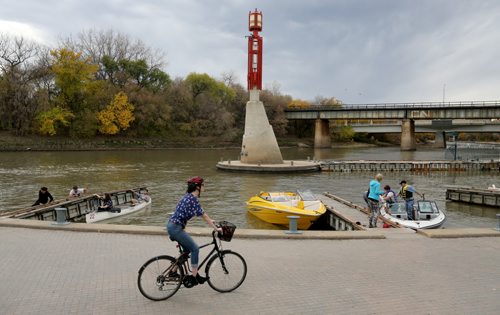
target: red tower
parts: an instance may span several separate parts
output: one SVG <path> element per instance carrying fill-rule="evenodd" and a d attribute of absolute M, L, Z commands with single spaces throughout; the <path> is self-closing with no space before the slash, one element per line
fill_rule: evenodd
<path fill-rule="evenodd" d="M 253 89 L 262 90 L 262 65 L 263 43 L 263 38 L 259 36 L 259 32 L 262 31 L 262 12 L 258 12 L 256 8 L 254 12 L 249 12 L 249 29 L 252 33 L 248 38 L 248 74 L 247 78 L 248 88 L 249 91 Z"/>

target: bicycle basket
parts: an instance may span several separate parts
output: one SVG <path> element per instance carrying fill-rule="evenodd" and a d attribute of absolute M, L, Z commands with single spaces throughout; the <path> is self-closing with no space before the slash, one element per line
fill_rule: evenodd
<path fill-rule="evenodd" d="M 218 234 L 218 238 L 223 241 L 227 241 L 227 242 L 231 241 L 233 235 L 236 228 L 237 227 L 233 224 L 229 222 L 225 221 L 221 221 L 219 224 L 222 229 L 222 233 L 219 232 Z"/>

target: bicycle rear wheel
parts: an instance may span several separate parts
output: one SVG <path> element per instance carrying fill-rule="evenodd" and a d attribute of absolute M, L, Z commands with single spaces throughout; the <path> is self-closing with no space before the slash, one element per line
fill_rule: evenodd
<path fill-rule="evenodd" d="M 154 257 L 149 260 L 139 269 L 137 282 L 139 290 L 144 297 L 156 301 L 165 300 L 174 295 L 181 286 L 184 273 L 183 269 L 175 264 L 176 259 L 170 256 L 162 256 Z"/>
<path fill-rule="evenodd" d="M 207 277 L 209 277 L 208 284 L 215 290 L 219 292 L 231 292 L 240 286 L 245 279 L 247 272 L 247 266 L 243 257 L 238 253 L 228 250 L 220 251 L 220 257 L 218 253 L 211 257 L 205 269 Z"/>

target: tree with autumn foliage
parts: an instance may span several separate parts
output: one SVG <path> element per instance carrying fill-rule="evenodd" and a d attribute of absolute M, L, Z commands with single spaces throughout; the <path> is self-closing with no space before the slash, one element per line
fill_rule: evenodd
<path fill-rule="evenodd" d="M 126 94 L 122 92 L 118 92 L 115 96 L 109 105 L 103 110 L 98 113 L 98 117 L 100 124 L 99 131 L 104 134 L 112 135 L 116 134 L 121 130 L 125 130 L 129 127 L 131 122 L 135 119 L 133 114 L 134 106 L 128 102 L 128 98 Z"/>
<path fill-rule="evenodd" d="M 69 111 L 63 108 L 57 106 L 47 111 L 42 112 L 38 114 L 37 119 L 39 126 L 38 130 L 40 134 L 52 136 L 56 135 L 58 127 L 63 126 L 68 126 L 70 122 L 70 119 L 75 116 Z"/>

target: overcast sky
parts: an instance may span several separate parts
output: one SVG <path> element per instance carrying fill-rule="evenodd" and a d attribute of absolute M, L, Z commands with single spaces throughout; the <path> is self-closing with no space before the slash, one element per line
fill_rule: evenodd
<path fill-rule="evenodd" d="M 368 103 L 437 101 L 478 100 L 500 100 L 500 1 L 464 0 L 323 0 L 258 0 L 252 1 L 232 0 L 0 0 L 0 32 L 25 36 L 55 47 L 59 39 L 90 29 L 105 30 L 112 29 L 141 40 L 151 47 L 165 52 L 167 64 L 164 70 L 172 77 L 184 77 L 191 72 L 206 73 L 219 79 L 224 72 L 234 72 L 238 82 L 246 86 L 246 64 L 248 25 L 248 12 L 257 8 L 263 12 L 264 63 L 263 84 L 268 88 L 277 83 L 282 93 L 301 99 L 312 100 L 317 96 L 335 97 L 346 103 Z"/>

